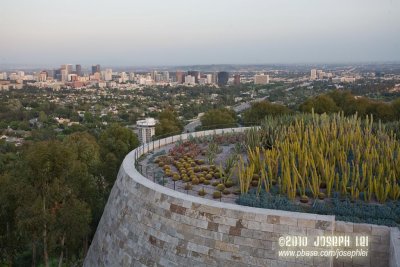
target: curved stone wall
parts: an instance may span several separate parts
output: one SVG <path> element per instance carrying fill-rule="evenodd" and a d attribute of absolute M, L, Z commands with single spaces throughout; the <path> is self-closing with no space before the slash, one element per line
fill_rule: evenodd
<path fill-rule="evenodd" d="M 191 196 L 169 189 L 154 183 L 141 175 L 134 167 L 135 159 L 151 150 L 180 139 L 188 138 L 187 134 L 158 141 L 138 148 L 127 155 L 122 165 L 83 266 L 257 266 L 387 266 L 389 262 L 389 227 L 339 222 L 335 222 L 334 216 L 327 216 L 254 208 L 225 203 Z M 283 257 L 278 255 L 279 247 L 278 241 L 279 237 L 287 235 L 305 236 L 328 235 L 333 234 L 367 234 L 371 238 L 368 257 L 338 260 L 327 257 Z M 216 131 L 200 132 L 196 135 L 207 135 Z M 229 132 L 233 129 L 224 129 L 223 132 Z"/>

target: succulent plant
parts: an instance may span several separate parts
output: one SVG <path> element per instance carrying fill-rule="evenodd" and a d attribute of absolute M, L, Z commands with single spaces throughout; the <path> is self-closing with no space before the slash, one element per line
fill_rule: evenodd
<path fill-rule="evenodd" d="M 225 183 L 225 187 L 229 188 L 233 186 L 234 184 L 235 183 L 231 180 L 230 180 L 226 182 Z"/>
<path fill-rule="evenodd" d="M 185 190 L 191 190 L 192 189 L 192 185 L 190 183 L 186 183 L 184 187 Z"/>
<path fill-rule="evenodd" d="M 309 199 L 306 195 L 302 195 L 300 198 L 300 202 L 303 203 L 308 203 Z"/>
<path fill-rule="evenodd" d="M 225 185 L 220 183 L 221 184 L 219 184 L 216 186 L 217 190 L 222 191 L 225 189 Z"/>
<path fill-rule="evenodd" d="M 213 197 L 214 199 L 218 199 L 222 197 L 222 195 L 220 191 L 217 191 L 213 192 Z"/>
<path fill-rule="evenodd" d="M 198 193 L 198 195 L 203 196 L 205 196 L 207 194 L 205 190 L 204 189 L 203 187 Z"/>

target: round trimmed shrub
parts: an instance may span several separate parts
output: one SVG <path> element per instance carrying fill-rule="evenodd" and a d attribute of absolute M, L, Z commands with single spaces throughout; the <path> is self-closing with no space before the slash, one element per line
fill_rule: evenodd
<path fill-rule="evenodd" d="M 233 186 L 234 184 L 234 182 L 230 180 L 225 183 L 225 187 L 229 188 Z"/>
<path fill-rule="evenodd" d="M 225 189 L 221 192 L 225 195 L 227 195 L 231 193 L 228 189 Z"/>
<path fill-rule="evenodd" d="M 213 198 L 216 199 L 221 198 L 222 195 L 220 191 L 216 191 L 214 192 L 213 193 Z"/>
<path fill-rule="evenodd" d="M 221 184 L 219 184 L 216 186 L 217 190 L 222 191 L 225 189 L 225 185 L 220 183 Z"/>
<path fill-rule="evenodd" d="M 309 199 L 308 196 L 304 195 L 303 194 L 300 198 L 300 202 L 303 203 L 308 203 Z"/>
<path fill-rule="evenodd" d="M 185 190 L 191 190 L 192 189 L 192 185 L 190 183 L 186 183 L 184 187 Z"/>
<path fill-rule="evenodd" d="M 201 189 L 198 193 L 198 195 L 203 196 L 205 196 L 207 194 L 205 190 L 203 189 L 205 188 Z"/>

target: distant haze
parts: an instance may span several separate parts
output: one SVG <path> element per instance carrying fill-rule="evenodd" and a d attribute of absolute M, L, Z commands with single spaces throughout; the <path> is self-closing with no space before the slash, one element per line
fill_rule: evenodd
<path fill-rule="evenodd" d="M 88 65 L 93 64 L 129 66 L 150 65 L 231 64 L 296 63 L 391 61 L 400 61 L 400 0 L 214 0 L 63 0 L 2 0 L 0 20 L 0 64 L 18 64 L 57 65 L 65 63 Z"/>

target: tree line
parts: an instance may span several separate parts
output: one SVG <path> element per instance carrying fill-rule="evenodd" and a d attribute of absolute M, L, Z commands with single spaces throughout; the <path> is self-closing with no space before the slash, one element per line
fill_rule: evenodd
<path fill-rule="evenodd" d="M 396 99 L 391 102 L 387 102 L 372 100 L 365 97 L 357 97 L 353 95 L 348 91 L 343 91 L 335 90 L 327 93 L 306 99 L 297 109 L 291 109 L 283 105 L 269 102 L 265 100 L 253 103 L 250 108 L 241 114 L 237 115 L 231 110 L 224 108 L 212 109 L 206 112 L 201 119 L 202 124 L 202 128 L 207 129 L 231 127 L 239 123 L 245 126 L 252 125 L 258 125 L 263 121 L 266 116 L 275 116 L 296 113 L 296 112 L 305 113 L 310 113 L 314 110 L 315 113 L 321 114 L 325 113 L 330 114 L 339 112 L 343 112 L 346 117 L 357 113 L 359 117 L 364 118 L 368 115 L 372 115 L 375 121 L 381 120 L 383 122 L 392 122 L 400 120 L 400 98 Z"/>
<path fill-rule="evenodd" d="M 117 124 L 113 124 L 106 129 L 97 137 L 87 132 L 76 132 L 69 135 L 61 141 L 54 139 L 36 142 L 28 142 L 19 150 L 6 143 L 0 143 L 0 265 L 9 266 L 38 266 L 42 264 L 46 266 L 77 266 L 81 265 L 102 214 L 106 202 L 117 175 L 119 167 L 125 155 L 139 144 L 136 135 L 130 130 Z"/>

